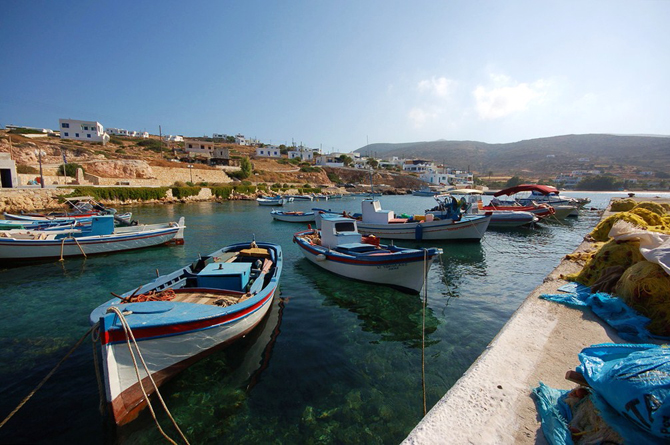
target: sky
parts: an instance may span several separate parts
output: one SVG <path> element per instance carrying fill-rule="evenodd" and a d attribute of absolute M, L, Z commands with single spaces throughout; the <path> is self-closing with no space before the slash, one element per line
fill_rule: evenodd
<path fill-rule="evenodd" d="M 62 1 L 2 0 L 0 11 L 0 123 L 57 129 L 59 118 L 96 120 L 106 126 L 147 132 L 191 136 L 238 133 L 274 145 L 295 143 L 329 152 L 349 152 L 371 143 L 402 143 L 444 139 L 502 143 L 568 134 L 606 133 L 670 135 L 670 0 L 615 0 L 399 1 L 391 0 L 291 1 L 224 0 L 214 1 Z"/>

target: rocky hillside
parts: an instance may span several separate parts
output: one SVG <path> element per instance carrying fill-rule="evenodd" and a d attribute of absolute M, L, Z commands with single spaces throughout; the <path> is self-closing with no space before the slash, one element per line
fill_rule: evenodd
<path fill-rule="evenodd" d="M 378 157 L 397 156 L 401 158 L 423 158 L 463 169 L 469 168 L 486 175 L 490 170 L 495 174 L 525 171 L 541 174 L 555 174 L 566 170 L 595 168 L 616 169 L 635 169 L 670 173 L 670 137 L 652 136 L 622 136 L 602 134 L 589 134 L 587 135 L 569 135 L 535 139 L 505 144 L 490 144 L 474 141 L 439 141 L 393 144 L 371 144 L 356 150 L 364 155 L 374 154 Z"/>

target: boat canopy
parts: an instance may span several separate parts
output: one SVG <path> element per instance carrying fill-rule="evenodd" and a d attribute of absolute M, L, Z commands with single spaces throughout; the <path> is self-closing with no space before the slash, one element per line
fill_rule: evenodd
<path fill-rule="evenodd" d="M 495 193 L 494 196 L 508 195 L 512 195 L 521 192 L 525 191 L 538 192 L 544 195 L 548 195 L 554 193 L 559 193 L 558 189 L 552 186 L 545 185 L 531 184 L 522 184 L 517 186 L 501 190 Z"/>

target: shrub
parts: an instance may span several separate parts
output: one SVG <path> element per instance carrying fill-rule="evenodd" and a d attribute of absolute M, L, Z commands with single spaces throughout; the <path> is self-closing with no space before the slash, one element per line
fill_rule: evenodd
<path fill-rule="evenodd" d="M 143 201 L 152 200 L 157 200 L 165 198 L 168 187 L 80 187 L 76 187 L 70 196 L 92 196 L 99 200 L 119 200 L 123 201 L 132 200 L 139 200 Z"/>
<path fill-rule="evenodd" d="M 120 145 L 123 146 L 124 144 L 124 143 L 123 139 L 122 139 L 117 136 L 110 136 L 110 138 L 109 142 L 116 145 Z"/>
<path fill-rule="evenodd" d="M 16 167 L 17 173 L 26 174 L 38 174 L 39 170 L 36 168 L 31 166 L 25 165 L 17 165 Z"/>
<path fill-rule="evenodd" d="M 79 164 L 75 163 L 69 163 L 65 164 L 61 164 L 58 169 L 58 172 L 57 170 L 58 175 L 63 175 L 71 177 L 76 177 L 77 170 L 82 167 L 82 171 L 84 171 L 83 167 Z"/>
<path fill-rule="evenodd" d="M 177 199 L 185 198 L 191 196 L 196 196 L 200 193 L 201 187 L 195 187 L 191 185 L 187 187 L 173 187 L 172 190 L 173 197 Z"/>

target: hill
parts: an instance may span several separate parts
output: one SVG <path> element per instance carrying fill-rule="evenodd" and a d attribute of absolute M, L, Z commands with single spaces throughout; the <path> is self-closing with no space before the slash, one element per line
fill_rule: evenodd
<path fill-rule="evenodd" d="M 370 144 L 355 151 L 365 155 L 374 155 L 381 157 L 417 158 L 432 160 L 456 168 L 473 170 L 482 174 L 492 171 L 496 174 L 512 173 L 523 171 L 535 173 L 539 175 L 550 175 L 577 169 L 600 169 L 610 173 L 620 173 L 633 170 L 638 170 L 670 173 L 670 137 L 660 136 L 632 136 L 601 134 L 589 134 L 585 135 L 568 135 L 526 140 L 513 143 L 495 144 L 473 141 L 440 141 L 391 144 Z"/>

